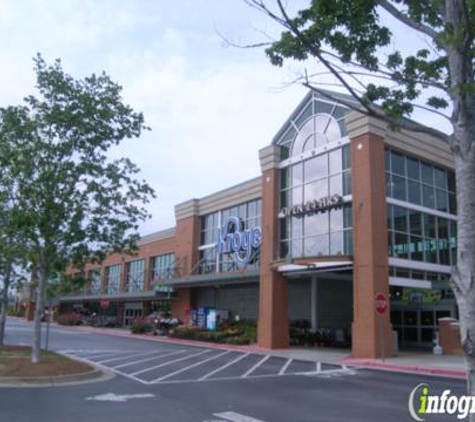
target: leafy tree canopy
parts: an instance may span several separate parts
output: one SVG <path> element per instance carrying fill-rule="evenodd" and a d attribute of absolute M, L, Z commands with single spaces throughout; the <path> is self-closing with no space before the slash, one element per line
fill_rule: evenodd
<path fill-rule="evenodd" d="M 128 158 L 112 160 L 106 155 L 111 148 L 127 138 L 138 138 L 145 128 L 143 115 L 133 111 L 131 107 L 123 104 L 120 87 L 104 73 L 76 80 L 64 72 L 59 60 L 49 66 L 39 54 L 34 61 L 38 94 L 25 97 L 24 104 L 0 109 L 0 149 L 1 165 L 7 168 L 15 183 L 15 208 L 13 212 L 17 227 L 21 227 L 28 241 L 30 262 L 40 270 L 50 271 L 63 269 L 70 263 L 81 267 L 88 259 L 102 259 L 107 251 L 133 247 L 139 222 L 147 218 L 148 214 L 143 206 L 153 194 L 153 190 L 144 182 L 133 177 L 140 171 Z"/>
<path fill-rule="evenodd" d="M 384 118 L 396 127 L 404 126 L 403 118 L 411 115 L 415 108 L 429 110 L 447 118 L 454 125 L 462 113 L 470 113 L 473 120 L 475 91 L 474 70 L 475 44 L 474 40 L 475 4 L 474 0 L 332 0 L 310 0 L 306 8 L 300 10 L 291 16 L 281 0 L 275 0 L 273 8 L 263 0 L 246 0 L 249 4 L 268 15 L 286 28 L 279 39 L 268 46 L 266 53 L 274 65 L 281 66 L 286 59 L 305 61 L 311 58 L 324 65 L 337 83 L 347 89 L 360 103 L 360 110 L 370 115 Z M 409 29 L 408 35 L 418 33 L 425 38 L 426 47 L 410 51 L 406 48 L 395 49 L 400 40 L 395 39 L 388 24 L 389 17 L 397 20 Z M 318 75 L 313 79 L 306 75 L 304 84 L 319 92 Z M 427 88 L 432 88 L 427 96 Z"/>

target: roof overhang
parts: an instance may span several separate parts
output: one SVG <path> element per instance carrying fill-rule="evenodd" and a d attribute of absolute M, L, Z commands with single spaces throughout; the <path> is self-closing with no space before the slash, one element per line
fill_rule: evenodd
<path fill-rule="evenodd" d="M 64 296 L 59 299 L 60 302 L 87 302 L 104 300 L 117 301 L 131 300 L 131 301 L 135 300 L 154 299 L 159 298 L 157 294 L 153 291 L 145 291 L 143 292 L 126 292 L 118 294 L 108 294 L 86 295 L 76 295 Z"/>
<path fill-rule="evenodd" d="M 353 260 L 346 260 L 310 261 L 299 263 L 294 261 L 293 263 L 285 263 L 276 267 L 276 271 L 290 276 L 295 275 L 308 275 L 327 272 L 339 272 L 353 269 Z"/>
<path fill-rule="evenodd" d="M 160 285 L 173 287 L 174 288 L 181 288 L 203 286 L 211 286 L 229 284 L 236 284 L 254 282 L 259 282 L 260 271 L 258 270 L 235 271 L 231 272 L 213 273 L 203 274 L 166 280 L 160 283 Z"/>
<path fill-rule="evenodd" d="M 411 279 L 396 277 L 389 277 L 389 285 L 399 287 L 406 287 L 422 289 L 427 289 L 440 290 L 449 288 L 449 281 L 435 281 L 427 280 Z"/>

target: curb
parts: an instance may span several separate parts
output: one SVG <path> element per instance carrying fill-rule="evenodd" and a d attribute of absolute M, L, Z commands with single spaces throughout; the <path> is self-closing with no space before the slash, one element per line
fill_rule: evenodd
<path fill-rule="evenodd" d="M 409 373 L 414 374 L 438 376 L 457 379 L 466 379 L 467 375 L 466 371 L 462 369 L 448 369 L 431 367 L 427 367 L 419 365 L 403 365 L 379 362 L 368 360 L 361 360 L 350 358 L 344 358 L 338 361 L 341 364 L 352 367 L 381 370 L 390 372 Z"/>
<path fill-rule="evenodd" d="M 61 353 L 55 352 L 70 359 L 86 363 L 94 368 L 90 371 L 77 374 L 59 375 L 55 376 L 9 377 L 0 377 L 0 388 L 7 387 L 27 388 L 32 387 L 56 387 L 76 385 L 106 381 L 107 381 L 115 377 L 114 373 L 103 368 L 95 364 L 77 357 L 68 355 Z"/>

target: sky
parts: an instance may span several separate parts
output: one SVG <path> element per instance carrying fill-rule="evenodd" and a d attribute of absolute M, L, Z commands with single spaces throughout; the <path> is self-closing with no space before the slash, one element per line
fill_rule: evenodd
<path fill-rule="evenodd" d="M 260 175 L 258 150 L 270 144 L 273 137 L 306 93 L 306 89 L 292 82 L 300 69 L 292 63 L 281 68 L 272 67 L 262 49 L 239 49 L 225 44 L 223 37 L 237 44 L 250 44 L 277 35 L 280 30 L 266 18 L 240 0 L 0 0 L 0 106 L 19 104 L 25 96 L 34 92 L 33 57 L 40 52 L 49 64 L 59 57 L 65 71 L 77 79 L 104 71 L 123 87 L 124 101 L 143 114 L 151 131 L 144 132 L 140 139 L 126 140 L 115 154 L 129 157 L 140 167 L 142 177 L 155 189 L 157 197 L 147 206 L 152 218 L 140 226 L 141 235 L 175 226 L 174 205 L 195 198 L 199 198 Z M 293 0 L 293 5 L 307 3 L 300 0 Z"/>

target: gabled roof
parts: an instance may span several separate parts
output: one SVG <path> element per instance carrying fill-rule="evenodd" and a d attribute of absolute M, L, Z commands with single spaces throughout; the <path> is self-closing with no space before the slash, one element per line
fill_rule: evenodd
<path fill-rule="evenodd" d="M 312 115 L 319 113 L 324 113 L 329 111 L 328 104 L 335 104 L 345 109 L 349 112 L 350 110 L 342 103 L 352 103 L 356 106 L 358 105 L 357 101 L 349 95 L 326 90 L 319 90 L 329 95 L 327 97 L 320 94 L 315 91 L 309 90 L 305 96 L 288 118 L 274 137 L 272 141 L 273 145 L 285 143 L 295 136 L 295 126 L 299 127 L 302 123 Z"/>

